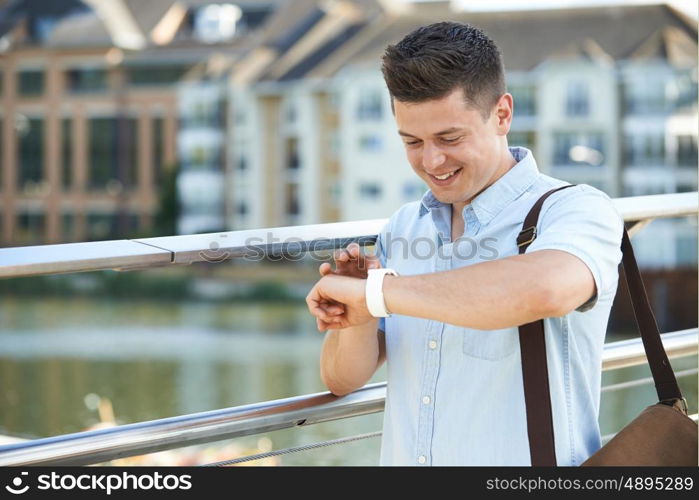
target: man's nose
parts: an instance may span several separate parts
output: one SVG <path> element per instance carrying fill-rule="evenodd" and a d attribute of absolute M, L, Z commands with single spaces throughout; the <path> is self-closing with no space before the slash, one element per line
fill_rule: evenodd
<path fill-rule="evenodd" d="M 431 170 L 438 167 L 445 162 L 445 156 L 443 152 L 438 146 L 432 145 L 426 143 L 423 148 L 423 167 L 427 170 Z"/>

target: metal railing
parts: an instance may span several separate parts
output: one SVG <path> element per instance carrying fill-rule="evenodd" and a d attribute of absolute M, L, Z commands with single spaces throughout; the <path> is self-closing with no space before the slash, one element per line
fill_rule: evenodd
<path fill-rule="evenodd" d="M 258 258 L 263 255 L 299 254 L 303 252 L 330 250 L 344 247 L 351 242 L 357 242 L 363 245 L 374 243 L 379 232 L 388 219 L 374 219 L 358 221 L 191 235 L 50 245 L 30 246 L 0 249 L 0 278 L 105 270 L 130 270 L 207 261 L 218 262 L 233 258 Z M 629 234 L 634 234 L 642 227 L 654 219 L 696 214 L 699 208 L 699 195 L 694 192 L 613 199 L 615 206 L 626 222 L 634 223 Z"/>
<path fill-rule="evenodd" d="M 120 458 L 293 427 L 379 412 L 384 408 L 386 385 L 381 383 L 369 385 L 344 397 L 337 397 L 327 392 L 293 397 L 260 403 L 29 441 L 0 447 L 0 465 L 82 465 L 100 463 Z M 282 254 L 337 249 L 355 241 L 364 244 L 372 244 L 387 219 L 184 236 L 0 249 L 0 278 L 109 269 L 127 270 L 204 261 L 215 262 L 238 257 Z M 696 192 L 614 199 L 614 203 L 634 234 L 652 219 L 696 214 L 699 209 L 699 196 Z M 642 364 L 647 361 L 640 339 L 605 344 L 602 369 L 607 370 Z M 697 328 L 663 334 L 663 342 L 670 358 L 697 354 Z"/>
<path fill-rule="evenodd" d="M 34 440 L 0 447 L 0 466 L 19 465 L 87 465 L 137 455 L 293 427 L 302 426 L 383 411 L 386 392 L 386 383 L 379 383 L 366 386 L 341 398 L 327 392 L 281 399 L 265 402 L 120 426 L 116 427 Z M 603 355 L 603 371 L 646 363 L 645 352 L 640 339 L 605 344 Z M 697 328 L 662 334 L 664 345 L 670 359 L 697 353 Z"/>

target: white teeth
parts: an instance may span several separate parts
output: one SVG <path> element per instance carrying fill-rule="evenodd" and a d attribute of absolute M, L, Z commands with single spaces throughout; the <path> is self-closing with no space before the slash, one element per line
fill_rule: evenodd
<path fill-rule="evenodd" d="M 454 175 L 455 171 L 445 174 L 441 176 L 436 176 L 434 177 L 440 180 L 444 180 L 448 178 L 453 175 Z"/>

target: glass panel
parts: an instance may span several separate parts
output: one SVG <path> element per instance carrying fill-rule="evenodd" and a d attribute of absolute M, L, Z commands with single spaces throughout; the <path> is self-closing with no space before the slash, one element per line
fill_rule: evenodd
<path fill-rule="evenodd" d="M 180 80 L 183 75 L 191 66 L 173 65 L 169 66 L 133 66 L 127 69 L 128 80 L 131 85 L 138 86 L 161 85 L 173 84 Z"/>
<path fill-rule="evenodd" d="M 299 192 L 299 185 L 290 183 L 286 185 L 286 203 L 287 201 L 286 209 L 287 215 L 297 215 L 300 213 Z"/>
<path fill-rule="evenodd" d="M 536 115 L 536 95 L 534 87 L 528 86 L 515 86 L 510 89 L 510 93 L 512 94 L 514 102 L 514 116 L 532 116 Z"/>
<path fill-rule="evenodd" d="M 73 172 L 73 136 L 72 131 L 73 123 L 70 118 L 64 118 L 62 121 L 62 147 L 62 185 L 65 190 L 69 190 L 72 186 L 73 178 L 72 174 Z"/>
<path fill-rule="evenodd" d="M 604 164 L 605 158 L 604 137 L 602 133 L 592 132 L 554 132 L 554 155 L 553 162 L 555 166 L 580 165 L 586 165 L 599 166 Z"/>
<path fill-rule="evenodd" d="M 372 89 L 363 89 L 360 93 L 357 111 L 357 118 L 360 120 L 380 120 L 382 116 L 382 94 L 378 90 Z"/>
<path fill-rule="evenodd" d="M 577 82 L 571 82 L 568 86 L 566 104 L 566 114 L 569 116 L 580 117 L 587 116 L 589 112 L 589 108 L 588 87 L 586 82 L 579 81 Z"/>
<path fill-rule="evenodd" d="M 372 200 L 376 200 L 380 198 L 382 193 L 382 189 L 379 183 L 362 183 L 360 186 L 360 197 L 363 199 Z"/>
<path fill-rule="evenodd" d="M 43 243 L 44 238 L 45 218 L 44 214 L 28 213 L 19 213 L 17 217 L 17 229 L 15 238 L 15 242 L 24 245 L 31 245 Z"/>
<path fill-rule="evenodd" d="M 697 147 L 697 136 L 686 135 L 677 137 L 677 164 L 680 166 L 697 166 L 697 161 L 698 150 Z"/>
<path fill-rule="evenodd" d="M 89 185 L 91 189 L 103 189 L 119 185 L 129 187 L 135 186 L 137 178 L 136 131 L 137 124 L 134 118 L 94 118 L 89 120 L 89 133 L 90 137 L 89 152 Z M 116 184 L 109 181 L 119 181 Z"/>
<path fill-rule="evenodd" d="M 300 168 L 300 160 L 298 148 L 298 138 L 288 138 L 286 142 L 286 167 L 289 169 L 296 169 Z"/>
<path fill-rule="evenodd" d="M 117 238 L 117 218 L 116 214 L 88 214 L 87 219 L 87 232 L 88 240 L 92 241 L 107 240 Z"/>
<path fill-rule="evenodd" d="M 19 163 L 18 188 L 23 189 L 30 188 L 35 184 L 40 182 L 43 178 L 43 153 L 44 149 L 43 138 L 44 120 L 40 118 L 28 118 L 19 114 L 16 123 L 18 141 Z"/>
<path fill-rule="evenodd" d="M 27 70 L 18 72 L 18 92 L 20 96 L 26 96 L 28 97 L 42 95 L 44 91 L 44 72 L 41 70 Z"/>
<path fill-rule="evenodd" d="M 81 93 L 100 92 L 106 90 L 107 86 L 107 75 L 106 70 L 94 68 L 95 69 L 74 69 L 66 71 L 66 86 L 69 93 Z"/>
<path fill-rule="evenodd" d="M 63 242 L 73 242 L 75 239 L 75 215 L 71 213 L 63 213 L 61 220 L 61 236 Z"/>
<path fill-rule="evenodd" d="M 156 186 L 161 186 L 163 181 L 164 165 L 163 166 L 164 158 L 164 119 L 159 117 L 153 119 L 153 150 L 152 148 L 153 156 L 153 169 L 154 181 Z"/>

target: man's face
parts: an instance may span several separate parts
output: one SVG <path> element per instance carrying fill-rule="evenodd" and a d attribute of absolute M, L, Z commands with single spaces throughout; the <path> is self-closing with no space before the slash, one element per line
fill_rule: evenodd
<path fill-rule="evenodd" d="M 507 149 L 506 135 L 509 130 L 512 113 L 512 97 L 508 94 L 503 95 L 485 121 L 480 111 L 465 104 L 463 90 L 459 88 L 443 98 L 417 103 L 406 103 L 394 99 L 394 112 L 398 129 L 405 146 L 409 162 L 414 170 L 426 183 L 438 200 L 444 203 L 454 203 L 461 207 L 469 203 L 472 199 L 506 172 L 512 165 L 512 158 Z M 449 178 L 441 179 L 446 174 L 452 174 Z"/>

